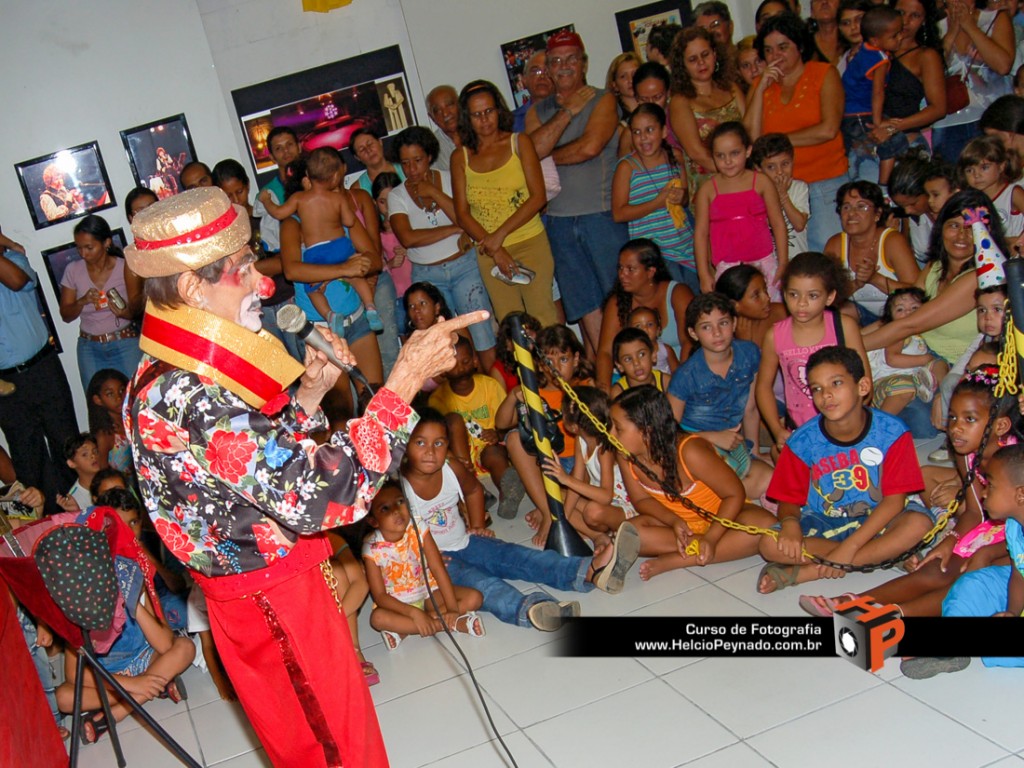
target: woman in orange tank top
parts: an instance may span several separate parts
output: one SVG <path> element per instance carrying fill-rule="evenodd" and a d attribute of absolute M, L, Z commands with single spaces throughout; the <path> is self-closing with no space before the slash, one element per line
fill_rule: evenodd
<path fill-rule="evenodd" d="M 844 107 L 844 92 L 838 71 L 830 64 L 810 60 L 814 51 L 813 40 L 804 22 L 793 14 L 781 14 L 764 21 L 754 44 L 767 64 L 764 74 L 755 83 L 748 97 L 744 122 L 753 140 L 770 133 L 785 133 L 795 148 L 793 177 L 807 182 L 810 189 L 810 218 L 807 229 L 809 250 L 821 252 L 828 238 L 841 229 L 835 206 L 837 189 L 847 181 L 848 162 L 840 130 Z"/>
<path fill-rule="evenodd" d="M 682 496 L 715 516 L 745 524 L 770 527 L 776 519 L 760 507 L 746 502 L 744 488 L 738 476 L 719 456 L 711 444 L 697 435 L 683 437 L 665 395 L 649 385 L 628 389 L 614 401 L 611 410 L 613 434 L 640 463 L 651 469 L 664 484 L 677 489 Z M 640 566 L 640 577 L 645 580 L 668 570 L 740 559 L 755 554 L 758 549 L 758 537 L 709 522 L 677 500 L 672 499 L 653 481 L 619 456 L 625 487 L 638 514 L 632 521 L 640 534 L 642 556 L 653 557 Z"/>

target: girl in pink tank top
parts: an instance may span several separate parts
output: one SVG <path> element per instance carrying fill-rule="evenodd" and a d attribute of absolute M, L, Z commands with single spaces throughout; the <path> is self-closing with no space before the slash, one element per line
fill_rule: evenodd
<path fill-rule="evenodd" d="M 846 346 L 859 352 L 870 378 L 870 370 L 857 322 L 832 309 L 832 304 L 848 295 L 850 286 L 846 272 L 839 261 L 821 253 L 807 252 L 795 257 L 782 275 L 783 296 L 790 316 L 774 324 L 771 334 L 765 336 L 755 391 L 758 408 L 779 449 L 789 437 L 790 431 L 780 416 L 772 387 L 777 372 L 781 371 L 784 385 L 786 413 L 793 427 L 798 427 L 818 415 L 806 382 L 806 361 L 815 351 L 828 346 Z"/>
<path fill-rule="evenodd" d="M 740 122 L 726 122 L 717 126 L 711 136 L 711 148 L 717 171 L 698 190 L 695 200 L 695 257 L 703 293 L 713 291 L 716 278 L 728 268 L 739 263 L 750 263 L 764 273 L 772 300 L 778 300 L 777 271 L 788 263 L 788 241 L 785 221 L 777 189 L 769 178 L 747 168 L 751 147 L 750 137 Z"/>

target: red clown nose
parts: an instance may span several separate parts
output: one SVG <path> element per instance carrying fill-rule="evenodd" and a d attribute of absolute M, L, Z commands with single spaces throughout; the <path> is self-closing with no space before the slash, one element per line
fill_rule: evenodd
<path fill-rule="evenodd" d="M 263 276 L 260 280 L 258 286 L 257 294 L 261 301 L 266 300 L 272 297 L 275 291 L 275 284 L 271 277 Z"/>

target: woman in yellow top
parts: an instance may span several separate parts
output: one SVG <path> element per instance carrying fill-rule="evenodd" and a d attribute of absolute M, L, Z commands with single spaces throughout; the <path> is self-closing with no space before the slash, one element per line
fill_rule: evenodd
<path fill-rule="evenodd" d="M 552 295 L 553 259 L 547 236 L 539 215 L 547 200 L 539 158 L 528 135 L 512 133 L 513 117 L 496 87 L 488 81 L 476 80 L 466 85 L 460 94 L 458 128 L 463 148 L 452 155 L 451 170 L 455 209 L 458 223 L 478 245 L 477 249 L 481 276 L 488 291 L 498 321 L 512 311 L 523 310 L 537 318 L 543 327 L 557 322 Z"/>

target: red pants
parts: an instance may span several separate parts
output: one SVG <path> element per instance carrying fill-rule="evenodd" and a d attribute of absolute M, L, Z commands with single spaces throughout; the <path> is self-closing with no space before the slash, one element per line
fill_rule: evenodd
<path fill-rule="evenodd" d="M 271 761 L 276 767 L 387 768 L 388 762 L 369 690 L 356 658 L 346 620 L 319 566 L 331 554 L 325 538 L 303 539 L 287 557 L 267 569 L 237 576 L 197 579 L 207 599 L 212 632 L 219 653 L 242 704 Z"/>

